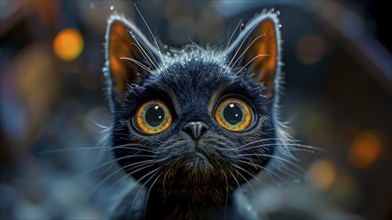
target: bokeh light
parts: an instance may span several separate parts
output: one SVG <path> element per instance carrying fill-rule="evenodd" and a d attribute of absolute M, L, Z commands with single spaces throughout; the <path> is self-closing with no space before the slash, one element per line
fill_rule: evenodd
<path fill-rule="evenodd" d="M 297 50 L 296 50 L 298 58 L 305 64 L 313 64 L 319 61 L 320 61 L 326 50 L 326 45 L 325 41 L 320 35 L 312 34 L 307 34 L 309 35 L 305 35 L 298 41 L 297 46 Z"/>
<path fill-rule="evenodd" d="M 165 15 L 172 25 L 179 27 L 181 27 L 187 25 L 193 21 L 195 12 L 193 8 L 188 4 L 176 1 L 169 1 L 166 7 L 165 11 Z"/>
<path fill-rule="evenodd" d="M 308 176 L 310 181 L 315 188 L 321 191 L 322 190 L 326 190 L 335 182 L 336 176 L 336 168 L 334 164 L 330 161 L 329 160 L 321 159 L 322 160 L 318 160 L 312 164 L 308 172 Z"/>
<path fill-rule="evenodd" d="M 65 29 L 58 33 L 54 40 L 53 45 L 53 49 L 56 55 L 61 59 L 65 61 L 70 61 L 74 60 L 79 57 L 83 49 L 84 43 L 83 38 L 79 31 L 76 30 L 71 28 L 67 28 L 69 29 Z"/>
<path fill-rule="evenodd" d="M 360 168 L 364 168 L 368 167 L 374 163 L 379 157 L 382 149 L 381 144 L 382 146 L 381 140 L 379 136 L 372 132 L 363 132 L 358 135 L 354 140 L 349 150 L 349 159 L 353 166 Z"/>

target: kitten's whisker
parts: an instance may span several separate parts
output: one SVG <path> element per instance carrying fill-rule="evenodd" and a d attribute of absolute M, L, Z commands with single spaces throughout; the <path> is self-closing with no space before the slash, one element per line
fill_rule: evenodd
<path fill-rule="evenodd" d="M 153 150 L 150 150 L 153 148 L 150 148 L 144 145 L 142 145 L 136 146 L 139 148 L 134 148 L 133 145 L 125 144 L 124 145 L 114 146 L 113 149 L 119 149 L 134 150 L 139 153 L 142 152 L 146 152 L 154 154 L 157 153 Z"/>
<path fill-rule="evenodd" d="M 272 144 L 258 144 L 260 145 L 253 144 L 248 146 L 244 148 L 238 149 L 242 152 L 247 151 L 252 149 L 261 150 L 268 150 L 269 146 L 270 147 L 282 146 L 280 144 L 276 144 L 270 143 Z"/>
<path fill-rule="evenodd" d="M 162 174 L 161 172 L 155 179 L 147 191 L 146 198 L 144 202 L 144 207 L 147 207 L 149 196 L 151 192 L 151 191 L 155 184 L 158 180 Z M 146 211 L 148 210 L 144 209 L 144 216 L 148 215 L 146 213 Z M 154 175 L 159 172 L 157 171 Z M 148 179 L 147 181 L 149 181 Z"/>
<path fill-rule="evenodd" d="M 252 191 L 255 191 L 254 186 L 253 188 L 252 184 L 249 183 L 248 179 L 244 176 L 242 174 L 238 169 L 234 167 L 234 171 L 243 179 L 246 184 L 251 187 Z M 250 177 L 255 178 L 257 177 L 253 175 Z M 260 183 L 263 185 L 261 182 Z M 243 192 L 242 189 L 241 191 Z"/>
<path fill-rule="evenodd" d="M 253 143 L 249 146 L 245 147 L 241 147 L 240 150 L 244 151 L 256 148 L 263 147 L 281 146 L 290 148 L 300 149 L 309 150 L 311 153 L 314 150 L 320 150 L 321 152 L 321 149 L 317 149 L 311 146 L 298 144 L 292 143 L 294 144 L 285 143 L 287 144 L 273 143 L 269 144 L 255 145 L 253 145 L 257 143 Z M 243 146 L 245 146 L 244 144 Z"/>
<path fill-rule="evenodd" d="M 287 176 L 296 178 L 299 176 L 297 175 L 302 175 L 303 173 L 302 171 L 291 169 L 291 167 L 287 166 L 286 167 L 283 163 L 283 167 L 282 165 L 279 165 L 279 166 L 278 172 L 282 172 L 282 173 L 287 175 Z"/>
<path fill-rule="evenodd" d="M 59 153 L 73 151 L 81 151 L 88 150 L 105 149 L 109 150 L 114 148 L 112 147 L 70 147 L 68 148 L 64 148 L 52 150 L 50 150 L 38 152 L 38 154 L 42 154 Z M 131 146 L 142 146 L 139 144 L 134 144 Z"/>
<path fill-rule="evenodd" d="M 109 175 L 107 176 L 97 184 L 96 188 L 95 186 L 91 193 L 89 197 L 90 197 L 94 194 L 96 190 L 102 186 L 109 178 L 122 171 L 126 169 L 124 168 L 130 167 L 128 166 L 132 166 L 135 164 L 129 164 L 131 165 L 124 166 L 123 169 L 118 169 L 117 171 L 113 172 Z M 127 175 L 130 175 L 137 172 L 149 167 L 153 166 L 155 164 L 150 164 L 146 163 L 149 164 L 143 167 L 133 171 L 129 174 Z M 141 161 L 144 162 L 146 161 Z"/>
<path fill-rule="evenodd" d="M 93 172 L 100 169 L 105 166 L 110 165 L 114 163 L 117 163 L 118 161 L 119 160 L 133 158 L 138 158 L 146 157 L 146 155 L 127 155 L 117 158 L 112 159 L 114 160 L 107 161 L 104 163 L 100 164 L 97 166 L 93 168 L 83 172 L 77 175 L 76 178 L 87 174 L 91 172 Z M 156 156 L 147 156 L 150 158 L 156 158 Z M 146 160 L 149 161 L 157 161 L 155 160 Z"/>
<path fill-rule="evenodd" d="M 233 147 L 227 148 L 215 147 L 214 145 L 214 149 L 216 150 L 225 151 L 239 151 L 239 149 Z"/>
<path fill-rule="evenodd" d="M 284 144 L 284 146 L 292 147 L 298 149 L 308 150 L 310 152 L 318 151 L 319 152 L 325 152 L 325 150 L 321 148 L 308 145 L 297 144 L 291 143 L 293 144 Z"/>
<path fill-rule="evenodd" d="M 231 164 L 233 167 L 238 169 L 241 170 L 246 173 L 253 178 L 253 177 L 256 178 L 256 174 L 252 173 L 241 167 L 235 164 Z"/>
<path fill-rule="evenodd" d="M 231 172 L 229 172 L 231 176 L 232 176 L 238 187 L 238 190 L 239 188 L 242 192 L 242 190 L 241 186 L 238 180 L 235 176 L 231 170 L 228 170 Z"/>
<path fill-rule="evenodd" d="M 264 157 L 268 157 L 277 159 L 287 163 L 293 166 L 302 172 L 306 171 L 305 170 L 296 164 L 288 160 L 278 156 L 265 154 L 260 154 L 257 153 L 253 154 L 244 154 L 236 155 L 239 157 L 254 156 L 261 157 L 259 156 Z"/>
<path fill-rule="evenodd" d="M 225 220 L 227 215 L 228 201 L 229 185 L 227 177 L 225 172 L 224 171 L 223 169 L 222 172 L 225 178 L 226 186 L 225 201 L 224 215 L 223 217 Z"/>
<path fill-rule="evenodd" d="M 104 149 L 108 149 L 108 150 L 112 148 L 110 147 L 83 147 L 77 148 L 69 147 L 71 148 L 67 148 L 52 150 L 50 150 L 38 152 L 38 154 L 43 154 L 60 153 L 74 151 L 82 151 L 87 150 Z"/>
<path fill-rule="evenodd" d="M 127 169 L 131 166 L 129 165 L 135 165 L 136 163 L 132 164 L 130 164 L 126 166 L 125 165 L 122 169 L 127 171 L 131 171 L 132 172 L 128 173 L 118 180 L 113 184 L 109 187 L 112 188 L 118 184 L 122 181 L 126 179 L 131 177 L 131 175 L 144 169 L 150 167 L 155 164 L 149 163 L 142 163 L 130 168 L 138 168 L 140 169 L 135 170 Z M 144 167 L 139 168 L 141 166 L 145 166 L 144 165 L 147 167 Z"/>
<path fill-rule="evenodd" d="M 151 175 L 151 177 L 143 183 L 139 190 L 138 191 L 133 199 L 130 207 L 134 207 L 134 203 L 136 199 L 139 195 L 141 191 L 145 189 L 145 185 L 156 175 L 161 167 L 159 167 L 149 172 L 143 176 L 139 179 L 137 180 L 137 184 L 139 184 L 141 180 L 142 180 L 150 175 Z M 129 219 L 131 213 L 130 211 L 126 219 Z M 147 207 L 143 207 L 144 210 Z M 143 216 L 144 218 L 146 217 L 144 216 Z M 146 197 L 145 199 L 147 199 Z"/>
<path fill-rule="evenodd" d="M 274 140 L 272 141 L 283 140 L 296 142 L 300 142 L 299 141 L 290 139 L 286 138 L 288 139 L 278 138 L 266 138 L 258 140 L 251 142 L 250 142 L 246 144 L 251 144 L 265 141 L 269 141 Z"/>
<path fill-rule="evenodd" d="M 265 167 L 260 165 L 253 162 L 242 160 L 238 160 L 241 162 L 249 165 L 254 166 L 257 168 L 259 168 L 266 171 L 269 176 L 277 183 L 279 182 L 275 179 L 276 178 L 274 177 L 279 178 L 282 182 L 283 180 L 284 179 L 277 174 L 271 170 Z"/>
<path fill-rule="evenodd" d="M 112 147 L 113 150 L 119 149 L 134 150 L 137 152 L 146 152 L 154 154 L 157 153 L 149 147 L 145 145 L 141 144 L 137 144 L 127 143 L 129 144 L 124 144 Z"/>
<path fill-rule="evenodd" d="M 128 178 L 129 177 L 131 177 L 131 175 L 140 171 L 146 168 L 150 167 L 154 165 L 155 164 L 150 161 L 140 161 L 140 162 L 129 164 L 123 167 L 122 167 L 125 172 L 126 170 Z M 147 165 L 144 167 L 140 167 L 144 165 Z M 136 168 L 138 169 L 133 169 Z"/>
<path fill-rule="evenodd" d="M 234 146 L 232 146 L 231 143 L 225 143 L 225 142 L 222 144 L 223 141 L 217 140 L 212 140 L 211 143 L 213 145 L 213 149 L 215 150 L 222 151 L 237 151 L 238 149 Z M 225 146 L 226 145 L 230 145 L 231 146 Z M 224 146 L 224 147 L 220 147 L 220 146 Z"/>
<path fill-rule="evenodd" d="M 251 145 L 257 143 L 268 141 L 280 141 L 278 142 L 284 141 L 288 141 L 288 143 L 281 143 L 281 145 L 285 145 L 289 144 L 293 145 L 294 144 L 308 148 L 313 148 L 317 149 L 317 147 L 309 146 L 311 145 L 306 145 L 298 144 L 298 142 L 300 141 L 287 138 L 266 138 L 268 139 L 263 139 L 254 141 L 249 143 L 247 143 L 239 147 L 240 148 L 245 147 L 243 146 Z"/>
<path fill-rule="evenodd" d="M 169 174 L 170 170 L 167 170 L 164 175 L 163 180 L 162 179 L 163 190 L 166 191 L 166 187 L 165 186 L 167 175 Z"/>
<path fill-rule="evenodd" d="M 325 150 L 319 147 L 308 145 L 306 145 L 298 144 L 299 140 L 294 140 L 296 139 L 291 138 L 286 135 L 285 137 L 274 138 L 270 138 L 261 140 L 258 141 L 269 140 L 270 140 L 274 139 L 279 141 L 283 143 L 282 144 L 282 145 L 295 144 L 298 146 L 310 149 L 315 150 L 322 152 L 326 151 Z M 276 128 L 271 128 L 265 131 L 266 132 L 276 130 L 278 129 Z M 282 141 L 287 141 L 287 143 L 285 143 Z"/>
<path fill-rule="evenodd" d="M 293 147 L 291 147 L 287 150 L 290 152 L 304 152 L 312 154 L 314 153 L 314 150 L 310 150 L 301 148 Z"/>

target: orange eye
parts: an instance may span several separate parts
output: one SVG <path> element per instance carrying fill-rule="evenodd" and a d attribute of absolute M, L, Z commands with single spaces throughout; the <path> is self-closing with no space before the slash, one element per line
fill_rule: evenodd
<path fill-rule="evenodd" d="M 136 113 L 136 124 L 139 129 L 144 132 L 149 134 L 153 134 L 161 132 L 165 130 L 169 127 L 172 122 L 172 117 L 168 108 L 162 101 L 158 100 L 152 100 L 145 103 L 140 107 Z"/>
<path fill-rule="evenodd" d="M 219 125 L 226 129 L 234 131 L 240 131 L 244 130 L 249 127 L 253 119 L 253 115 L 251 110 L 249 106 L 243 101 L 239 99 L 235 98 L 229 98 L 222 101 L 218 106 L 215 111 L 215 119 Z"/>

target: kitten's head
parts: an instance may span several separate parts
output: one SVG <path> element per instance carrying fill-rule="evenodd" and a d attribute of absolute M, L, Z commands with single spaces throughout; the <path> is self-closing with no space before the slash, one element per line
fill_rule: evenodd
<path fill-rule="evenodd" d="M 196 200 L 205 196 L 220 198 L 228 191 L 230 192 L 264 168 L 279 145 L 277 141 L 277 122 L 276 109 L 280 64 L 280 42 L 279 23 L 276 15 L 270 11 L 262 14 L 249 23 L 233 42 L 227 48 L 217 49 L 203 49 L 195 45 L 190 45 L 181 50 L 171 49 L 169 55 L 150 42 L 134 25 L 115 15 L 109 21 L 107 36 L 107 61 L 105 71 L 108 87 L 108 94 L 113 120 L 112 147 L 118 162 L 125 171 L 143 184 L 156 190 L 161 190 L 165 195 L 191 197 Z"/>

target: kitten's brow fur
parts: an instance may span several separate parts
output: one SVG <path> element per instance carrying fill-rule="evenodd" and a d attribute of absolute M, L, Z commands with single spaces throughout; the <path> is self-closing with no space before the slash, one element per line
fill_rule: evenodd
<path fill-rule="evenodd" d="M 159 45 L 153 46 L 135 26 L 119 16 L 112 16 L 109 20 L 109 25 L 119 21 L 129 28 L 133 41 L 128 45 L 138 50 L 139 57 L 119 57 L 140 70 L 136 80 L 127 83 L 127 90 L 119 96 L 114 91 L 116 84 L 110 66 L 110 56 L 108 51 L 104 72 L 107 79 L 107 93 L 112 119 L 107 142 L 113 146 L 113 152 L 119 164 L 126 173 L 136 179 L 139 185 L 122 200 L 113 214 L 112 219 L 155 219 L 160 218 L 187 219 L 246 218 L 246 214 L 239 214 L 237 205 L 233 198 L 232 193 L 243 184 L 254 178 L 259 171 L 268 171 L 270 167 L 282 167 L 295 159 L 291 152 L 291 148 L 295 147 L 279 119 L 278 107 L 281 78 L 281 43 L 277 15 L 271 11 L 265 11 L 253 19 L 227 48 L 206 48 L 193 44 L 187 46 L 181 50 L 160 51 Z M 278 48 L 276 70 L 270 97 L 261 94 L 270 92 L 255 76 L 250 66 L 260 57 L 269 54 L 259 54 L 250 58 L 244 58 L 256 40 L 263 38 L 262 34 L 250 38 L 258 24 L 269 18 L 274 22 Z M 252 128 L 241 132 L 234 132 L 223 129 L 212 119 L 213 111 L 218 102 L 228 96 L 240 97 L 252 105 L 257 117 Z M 136 130 L 132 123 L 132 117 L 140 105 L 152 99 L 162 100 L 168 105 L 175 119 L 168 129 L 156 135 L 146 135 Z M 203 121 L 210 127 L 196 143 L 181 129 L 188 121 Z M 201 162 L 194 158 L 194 150 L 202 153 L 208 162 Z M 107 52 L 110 46 L 110 27 L 107 34 Z"/>

